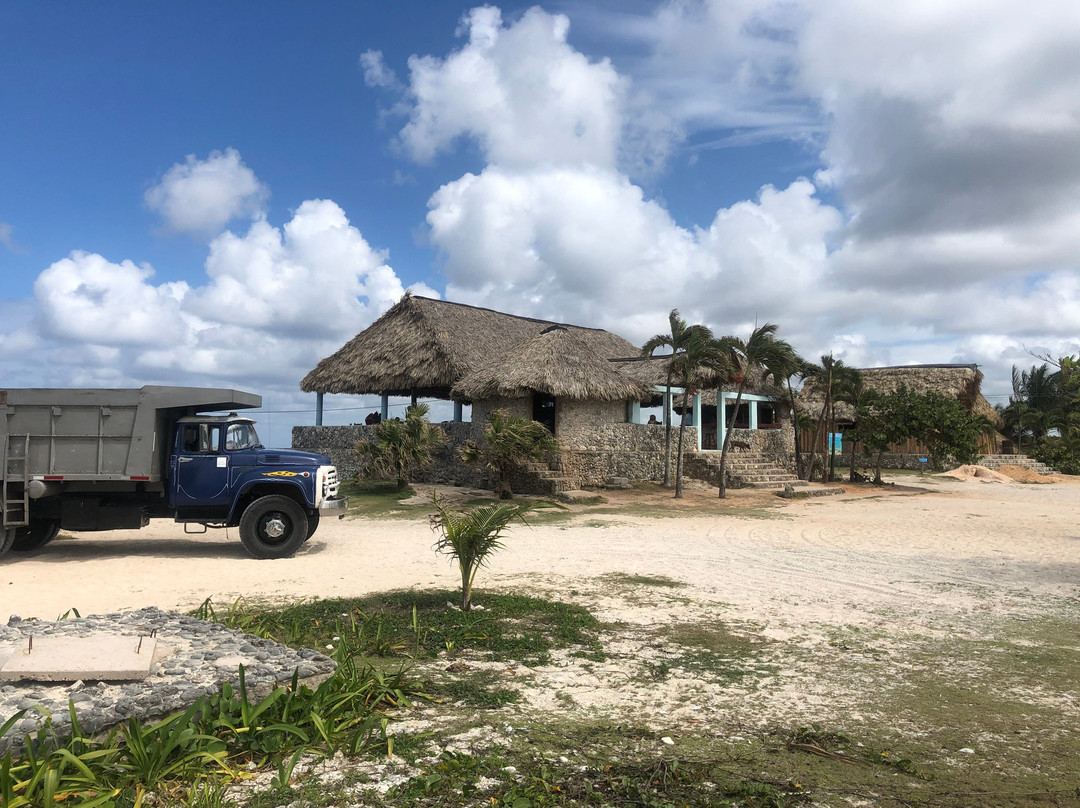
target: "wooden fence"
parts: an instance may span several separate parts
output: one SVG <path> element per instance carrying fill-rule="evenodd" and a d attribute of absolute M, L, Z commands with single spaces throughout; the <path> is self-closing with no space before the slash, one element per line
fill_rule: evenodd
<path fill-rule="evenodd" d="M 929 455 L 929 450 L 914 439 L 910 437 L 905 443 L 891 445 L 888 451 L 892 453 L 920 455 Z M 981 436 L 978 443 L 978 454 L 994 454 L 1000 452 L 1002 439 L 1000 435 Z M 810 452 L 813 439 L 813 431 L 800 431 L 798 436 L 800 451 L 806 453 Z M 824 429 L 818 437 L 816 452 L 820 453 L 828 450 L 826 435 Z M 845 440 L 843 444 L 843 456 L 848 456 L 851 450 L 849 441 Z M 857 442 L 855 448 L 856 455 L 860 457 L 863 453 L 863 442 Z"/>

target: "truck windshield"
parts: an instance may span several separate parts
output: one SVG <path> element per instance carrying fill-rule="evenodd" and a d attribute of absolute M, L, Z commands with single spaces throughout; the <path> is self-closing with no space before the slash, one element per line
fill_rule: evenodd
<path fill-rule="evenodd" d="M 226 450 L 242 450 L 247 449 L 262 448 L 253 424 L 247 423 L 233 423 L 228 426 L 226 437 Z"/>

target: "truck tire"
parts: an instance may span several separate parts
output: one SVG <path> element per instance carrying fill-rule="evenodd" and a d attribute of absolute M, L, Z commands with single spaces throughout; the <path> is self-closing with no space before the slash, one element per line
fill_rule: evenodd
<path fill-rule="evenodd" d="M 252 556 L 261 559 L 276 559 L 293 555 L 306 540 L 308 533 L 308 521 L 304 510 L 290 497 L 279 495 L 270 495 L 254 500 L 242 514 L 239 527 L 241 541 Z"/>
<path fill-rule="evenodd" d="M 0 557 L 3 557 L 7 553 L 15 539 L 17 530 L 14 528 L 8 528 L 4 529 L 0 529 Z"/>
<path fill-rule="evenodd" d="M 320 523 L 320 516 L 318 512 L 307 516 L 307 523 L 308 527 L 307 536 L 305 539 L 306 542 L 316 531 Z"/>
<path fill-rule="evenodd" d="M 10 550 L 17 552 L 28 552 L 42 548 L 55 538 L 59 532 L 60 526 L 58 521 L 49 519 L 33 519 L 28 526 L 16 529 L 16 534 Z"/>

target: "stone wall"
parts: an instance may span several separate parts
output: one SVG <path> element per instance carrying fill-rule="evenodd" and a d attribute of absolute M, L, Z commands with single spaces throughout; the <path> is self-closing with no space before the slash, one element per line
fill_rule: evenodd
<path fill-rule="evenodd" d="M 882 469 L 933 470 L 933 459 L 927 454 L 899 453 L 885 453 L 882 457 Z M 857 468 L 874 468 L 876 464 L 876 455 L 868 455 L 856 453 L 855 464 Z M 850 455 L 850 449 L 846 447 L 843 456 L 838 454 L 836 460 L 837 465 L 847 466 Z M 919 462 L 924 458 L 928 462 Z"/>
<path fill-rule="evenodd" d="M 638 425 L 626 423 L 626 403 L 621 401 L 612 402 L 559 400 L 557 404 L 556 432 L 561 445 L 568 450 L 588 450 L 602 447 L 606 440 L 604 432 L 610 427 L 633 427 Z"/>
<path fill-rule="evenodd" d="M 588 445 L 563 450 L 563 474 L 577 479 L 580 486 L 602 486 L 608 477 L 623 477 L 639 481 L 662 481 L 664 477 L 664 456 L 665 430 L 663 426 L 626 423 L 604 423 L 596 425 Z M 691 451 L 697 446 L 697 429 L 687 426 L 684 430 L 684 451 Z M 675 427 L 672 431 L 672 462 L 674 467 L 680 431 Z"/>
<path fill-rule="evenodd" d="M 372 440 L 374 427 L 362 425 L 350 426 L 292 427 L 292 449 L 317 452 L 329 455 L 342 481 L 351 480 L 363 470 L 354 448 L 359 440 Z M 460 459 L 459 450 L 466 440 L 478 438 L 483 429 L 473 423 L 457 422 L 442 422 L 437 425 L 447 434 L 448 442 L 435 452 L 435 461 L 432 467 L 426 470 L 417 470 L 411 476 L 411 481 L 478 487 L 487 487 L 487 473 L 464 464 Z"/>
<path fill-rule="evenodd" d="M 745 429 L 732 429 L 732 440 L 749 444 L 750 448 L 748 452 L 736 452 L 737 456 L 744 455 L 757 458 L 793 469 L 794 465 L 794 431 L 790 424 L 784 424 L 780 428 L 755 430 Z M 729 445 L 729 456 L 733 455 Z"/>
<path fill-rule="evenodd" d="M 561 454 L 562 474 L 583 487 L 603 486 L 609 477 L 622 477 L 639 481 L 661 481 L 664 476 L 664 426 L 625 423 L 625 405 L 620 402 L 560 402 L 558 417 L 558 438 L 563 448 Z M 431 469 L 414 472 L 412 481 L 490 488 L 488 472 L 467 466 L 460 460 L 459 449 L 467 439 L 479 440 L 488 415 L 494 408 L 504 408 L 516 415 L 529 416 L 529 402 L 524 399 L 498 399 L 473 404 L 474 423 L 444 422 L 438 425 L 448 434 L 448 443 L 436 452 L 436 461 Z M 372 438 L 372 427 L 356 425 L 333 427 L 293 427 L 293 448 L 330 454 L 342 480 L 350 479 L 361 470 L 353 448 L 358 440 Z M 761 458 L 789 469 L 793 466 L 794 439 L 791 427 L 786 424 L 782 429 L 758 430 L 734 430 L 732 439 L 748 443 L 751 450 L 735 452 L 733 459 Z M 697 449 L 697 429 L 685 427 L 684 450 L 689 453 Z M 917 456 L 898 455 L 894 468 L 920 468 Z M 527 492 L 529 475 L 524 473 L 515 479 L 515 491 Z M 672 463 L 676 454 L 679 431 L 677 427 L 672 430 Z"/>

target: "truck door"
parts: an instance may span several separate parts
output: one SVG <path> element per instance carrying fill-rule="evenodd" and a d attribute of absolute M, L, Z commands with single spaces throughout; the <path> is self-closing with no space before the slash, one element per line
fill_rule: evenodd
<path fill-rule="evenodd" d="M 176 448 L 172 461 L 172 478 L 170 488 L 172 506 L 179 508 L 204 508 L 227 505 L 231 502 L 229 482 L 229 458 L 221 449 L 222 424 L 187 423 L 180 425 Z"/>

